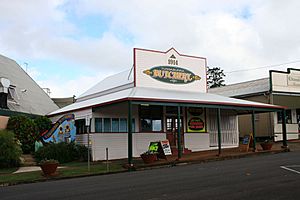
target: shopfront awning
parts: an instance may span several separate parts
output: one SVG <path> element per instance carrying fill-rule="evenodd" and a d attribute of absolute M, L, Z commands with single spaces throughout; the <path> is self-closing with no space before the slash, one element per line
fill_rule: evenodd
<path fill-rule="evenodd" d="M 255 102 L 232 98 L 222 96 L 209 93 L 185 92 L 179 92 L 174 90 L 162 89 L 158 89 L 138 87 L 133 87 L 128 89 L 122 90 L 117 92 L 109 93 L 105 95 L 89 99 L 84 101 L 76 102 L 72 104 L 55 111 L 48 114 L 48 116 L 53 116 L 71 112 L 91 108 L 95 108 L 107 105 L 121 102 L 126 101 L 131 101 L 135 104 L 142 103 L 146 103 L 161 105 L 187 106 L 213 108 L 233 109 L 240 110 L 254 110 L 258 112 L 266 112 L 279 111 L 286 108 L 285 107 Z"/>

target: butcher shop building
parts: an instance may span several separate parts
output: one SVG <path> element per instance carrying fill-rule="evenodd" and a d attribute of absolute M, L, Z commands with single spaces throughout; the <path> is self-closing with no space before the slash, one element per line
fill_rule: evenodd
<path fill-rule="evenodd" d="M 239 147 L 238 115 L 245 114 L 250 114 L 254 117 L 256 113 L 273 112 L 281 112 L 285 115 L 285 107 L 231 98 L 213 94 L 207 93 L 206 68 L 206 59 L 201 57 L 180 54 L 173 47 L 165 52 L 134 48 L 133 53 L 133 68 L 104 79 L 78 97 L 76 102 L 51 113 L 47 115 L 54 121 L 66 114 L 74 114 L 77 133 L 76 139 L 78 143 L 88 144 L 88 135 L 90 140 L 92 160 L 104 160 L 106 156 L 106 151 L 108 147 L 109 159 L 127 158 L 130 165 L 134 156 L 138 157 L 147 150 L 150 142 L 168 140 L 173 154 L 178 155 L 179 160 L 186 153 L 208 150 L 219 149 L 219 154 L 223 148 Z M 253 125 L 253 133 L 255 138 L 255 129 Z M 249 125 L 254 124 L 249 119 Z"/>

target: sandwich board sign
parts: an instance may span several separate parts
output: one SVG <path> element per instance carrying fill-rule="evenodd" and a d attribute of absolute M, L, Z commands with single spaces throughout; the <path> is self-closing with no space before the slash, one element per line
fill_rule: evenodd
<path fill-rule="evenodd" d="M 167 155 L 172 155 L 171 148 L 168 140 L 166 140 L 162 141 L 150 142 L 150 144 L 148 150 L 153 153 L 158 155 L 156 156 L 159 158 L 167 159 L 166 158 Z"/>
<path fill-rule="evenodd" d="M 252 133 L 249 135 L 245 135 L 242 141 L 242 146 L 245 151 L 248 152 L 249 148 L 252 147 L 253 143 L 253 135 Z"/>
<path fill-rule="evenodd" d="M 161 145 L 165 155 L 167 156 L 168 155 L 172 155 L 172 153 L 169 141 L 167 140 L 162 140 L 164 141 L 160 141 Z"/>

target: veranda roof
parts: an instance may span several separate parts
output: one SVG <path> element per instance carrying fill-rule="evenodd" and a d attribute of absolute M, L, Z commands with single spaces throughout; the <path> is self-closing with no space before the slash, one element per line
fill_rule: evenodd
<path fill-rule="evenodd" d="M 238 99 L 226 97 L 218 95 L 208 93 L 188 92 L 179 92 L 174 90 L 162 89 L 147 88 L 139 87 L 133 87 L 127 89 L 102 95 L 97 97 L 74 103 L 70 105 L 50 113 L 49 116 L 52 116 L 90 108 L 94 108 L 106 105 L 130 100 L 134 101 L 143 102 L 160 102 L 165 104 L 170 103 L 174 103 L 188 106 L 195 105 L 206 107 L 221 108 L 244 109 L 256 110 L 261 111 L 277 111 L 285 108 L 281 106 L 272 105 Z"/>

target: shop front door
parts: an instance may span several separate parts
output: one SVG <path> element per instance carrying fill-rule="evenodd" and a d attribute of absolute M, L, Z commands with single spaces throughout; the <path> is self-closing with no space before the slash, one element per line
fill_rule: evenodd
<path fill-rule="evenodd" d="M 166 123 L 167 138 L 169 141 L 171 148 L 177 148 L 178 146 L 177 137 L 178 133 L 177 132 L 178 128 L 177 121 L 178 121 L 177 116 L 167 116 L 165 121 Z M 180 124 L 181 142 L 182 147 L 184 143 L 184 134 L 182 120 L 183 122 L 182 116 L 180 119 Z"/>

